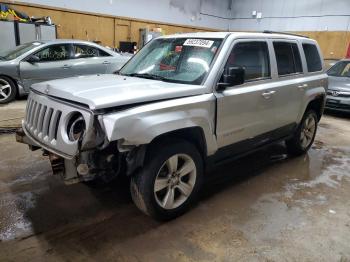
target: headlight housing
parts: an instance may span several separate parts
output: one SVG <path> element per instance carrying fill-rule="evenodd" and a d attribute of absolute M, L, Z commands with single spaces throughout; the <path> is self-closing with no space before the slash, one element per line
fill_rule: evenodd
<path fill-rule="evenodd" d="M 79 140 L 84 134 L 86 130 L 86 124 L 83 116 L 79 113 L 74 113 L 68 122 L 67 129 L 67 134 L 70 141 L 74 142 Z"/>

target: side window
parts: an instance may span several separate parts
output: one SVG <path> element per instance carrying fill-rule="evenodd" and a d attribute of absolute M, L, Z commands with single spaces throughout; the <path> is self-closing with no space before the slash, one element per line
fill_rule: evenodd
<path fill-rule="evenodd" d="M 74 45 L 74 57 L 77 58 L 87 58 L 103 56 L 110 56 L 109 54 L 104 51 L 92 46 L 84 45 Z"/>
<path fill-rule="evenodd" d="M 302 67 L 299 49 L 296 43 L 280 42 L 274 42 L 273 44 L 275 52 L 278 70 L 278 75 L 280 76 L 298 73 L 302 72 Z"/>
<path fill-rule="evenodd" d="M 268 47 L 266 42 L 242 42 L 237 44 L 236 44 L 232 50 L 225 67 L 226 70 L 230 67 L 243 67 L 245 70 L 245 81 L 261 79 L 268 78 L 270 77 L 270 67 Z"/>
<path fill-rule="evenodd" d="M 111 56 L 111 55 L 104 51 L 100 49 L 99 50 L 99 56 L 102 57 L 106 57 Z"/>
<path fill-rule="evenodd" d="M 36 53 L 35 55 L 39 57 L 41 63 L 42 62 L 46 62 L 57 61 L 66 60 L 70 58 L 70 54 L 69 56 L 70 50 L 70 46 L 68 45 L 52 45 Z"/>
<path fill-rule="evenodd" d="M 313 44 L 303 44 L 303 49 L 304 51 L 307 64 L 308 71 L 310 72 L 314 72 L 321 71 L 322 69 L 322 64 L 319 53 L 317 47 Z"/>

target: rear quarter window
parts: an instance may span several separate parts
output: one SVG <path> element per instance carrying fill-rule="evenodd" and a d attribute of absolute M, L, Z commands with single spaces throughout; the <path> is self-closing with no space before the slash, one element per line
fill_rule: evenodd
<path fill-rule="evenodd" d="M 302 44 L 305 55 L 307 66 L 309 72 L 314 72 L 321 71 L 322 69 L 322 64 L 320 56 L 317 48 L 316 45 L 312 44 L 308 44 L 304 43 L 305 44 Z"/>

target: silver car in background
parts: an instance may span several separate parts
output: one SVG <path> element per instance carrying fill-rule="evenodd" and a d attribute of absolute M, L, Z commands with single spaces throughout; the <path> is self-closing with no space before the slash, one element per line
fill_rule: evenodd
<path fill-rule="evenodd" d="M 330 68 L 327 72 L 329 81 L 329 85 L 327 94 L 326 107 L 328 109 L 345 112 L 350 112 L 350 59 L 345 59 L 338 62 Z"/>
<path fill-rule="evenodd" d="M 0 53 L 0 103 L 7 103 L 15 99 L 17 95 L 22 96 L 28 93 L 31 85 L 35 83 L 56 79 L 83 75 L 113 73 L 121 68 L 130 58 L 130 56 L 124 56 L 97 44 L 85 41 L 73 40 L 55 40 L 51 41 L 37 41 L 28 43 L 18 46 L 12 50 Z"/>

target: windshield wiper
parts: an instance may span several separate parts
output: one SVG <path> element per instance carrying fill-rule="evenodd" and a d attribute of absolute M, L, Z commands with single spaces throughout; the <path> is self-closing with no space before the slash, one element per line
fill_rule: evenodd
<path fill-rule="evenodd" d="M 147 73 L 143 74 L 137 73 L 132 73 L 130 74 L 123 74 L 126 76 L 137 77 L 149 79 L 160 80 L 169 81 L 169 79 L 161 76 L 149 74 Z"/>

